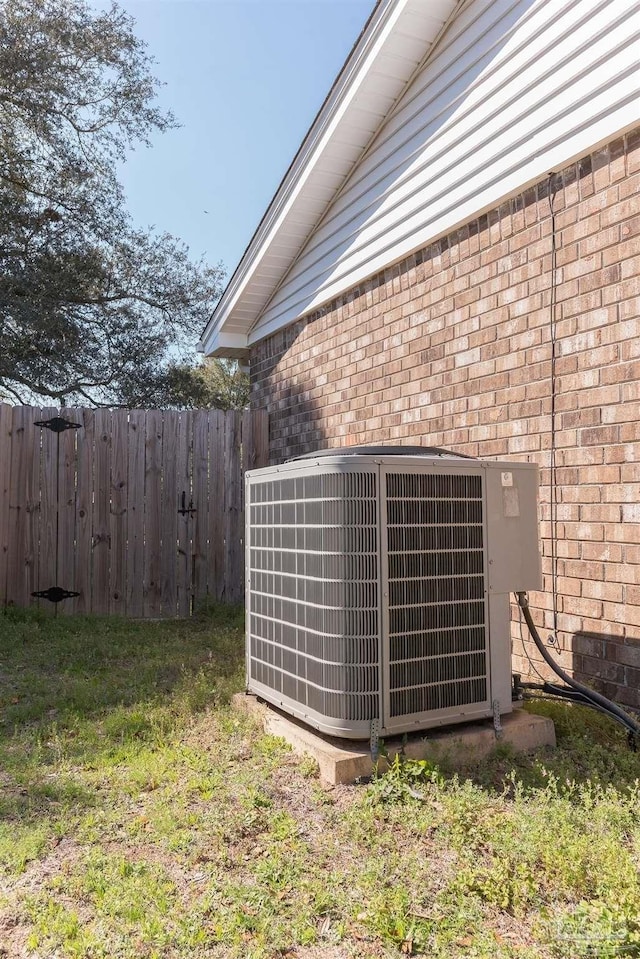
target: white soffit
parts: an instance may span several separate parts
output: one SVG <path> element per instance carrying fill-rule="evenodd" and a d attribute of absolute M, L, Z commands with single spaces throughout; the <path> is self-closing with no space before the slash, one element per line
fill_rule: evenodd
<path fill-rule="evenodd" d="M 222 296 L 202 337 L 204 352 L 210 355 L 228 355 L 227 336 L 246 337 L 294 261 L 419 66 L 455 8 L 459 0 L 379 0 L 368 22 L 291 165 Z"/>

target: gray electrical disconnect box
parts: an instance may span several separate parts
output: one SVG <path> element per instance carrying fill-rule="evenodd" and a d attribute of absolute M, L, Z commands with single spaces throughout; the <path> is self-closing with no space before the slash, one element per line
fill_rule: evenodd
<path fill-rule="evenodd" d="M 327 734 L 357 739 L 370 737 L 372 730 L 387 735 L 490 716 L 511 711 L 511 654 L 509 592 L 541 588 L 537 506 L 538 470 L 534 464 L 476 460 L 441 451 L 381 447 L 326 453 L 246 473 L 247 688 L 252 692 Z"/>

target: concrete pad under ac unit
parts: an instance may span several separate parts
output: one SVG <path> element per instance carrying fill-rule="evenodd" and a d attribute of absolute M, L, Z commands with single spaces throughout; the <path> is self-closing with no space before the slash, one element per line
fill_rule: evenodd
<path fill-rule="evenodd" d="M 400 738 L 385 740 L 385 751 L 391 761 L 401 751 L 408 758 L 438 760 L 445 758 L 451 764 L 470 762 L 484 757 L 499 743 L 507 743 L 517 752 L 528 752 L 544 746 L 556 746 L 554 723 L 550 718 L 527 713 L 520 708 L 502 718 L 502 737 L 497 741 L 492 721 L 487 720 L 410 735 L 404 743 Z M 283 738 L 297 755 L 308 755 L 317 761 L 321 780 L 330 785 L 353 783 L 358 779 L 372 775 L 373 764 L 368 744 L 361 741 L 351 741 L 322 735 L 252 695 L 240 693 L 233 696 L 233 706 L 249 713 L 262 722 L 265 732 Z M 380 767 L 384 768 L 384 760 L 380 760 Z"/>

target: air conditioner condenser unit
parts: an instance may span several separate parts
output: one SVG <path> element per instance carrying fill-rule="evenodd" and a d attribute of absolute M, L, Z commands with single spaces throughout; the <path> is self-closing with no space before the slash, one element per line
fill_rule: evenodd
<path fill-rule="evenodd" d="M 421 448 L 367 447 L 328 452 L 246 473 L 247 690 L 327 734 L 356 739 L 400 733 L 506 713 L 511 710 L 511 651 L 509 593 L 541 588 L 537 506 L 538 470 L 534 464 L 484 461 Z"/>

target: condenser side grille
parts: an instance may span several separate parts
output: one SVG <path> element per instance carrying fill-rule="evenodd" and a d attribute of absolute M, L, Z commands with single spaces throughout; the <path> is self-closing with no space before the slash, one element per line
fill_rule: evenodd
<path fill-rule="evenodd" d="M 358 721 L 374 719 L 379 713 L 378 521 L 376 472 L 322 473 L 250 482 L 248 489 L 249 531 L 249 678 L 301 705 L 332 719 Z"/>
<path fill-rule="evenodd" d="M 386 511 L 389 637 L 389 689 L 390 715 L 395 718 L 422 714 L 433 710 L 452 709 L 487 701 L 488 692 L 483 523 L 482 475 L 439 473 L 388 473 L 386 480 Z"/>

